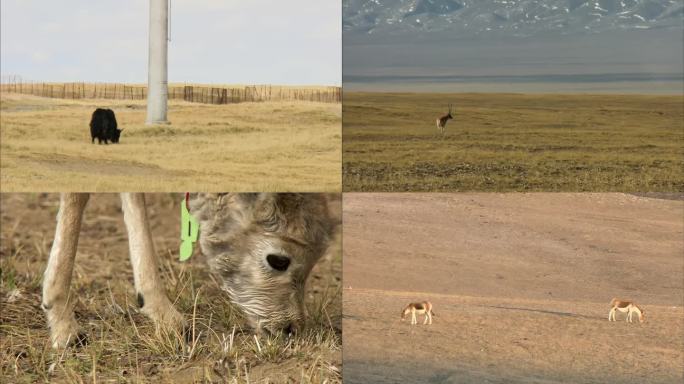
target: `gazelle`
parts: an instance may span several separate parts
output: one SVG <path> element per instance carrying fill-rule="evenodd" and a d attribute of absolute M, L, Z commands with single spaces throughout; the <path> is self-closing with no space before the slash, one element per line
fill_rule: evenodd
<path fill-rule="evenodd" d="M 644 311 L 640 308 L 634 303 L 629 301 L 624 301 L 613 298 L 611 301 L 611 308 L 609 312 L 608 319 L 610 321 L 616 321 L 615 314 L 617 310 L 623 313 L 627 313 L 626 321 L 631 323 L 633 319 L 633 315 L 635 312 L 638 316 L 640 323 L 645 321 Z"/>
<path fill-rule="evenodd" d="M 453 119 L 452 112 L 452 104 L 449 104 L 449 111 L 447 114 L 440 117 L 436 120 L 437 128 L 440 132 L 443 136 L 445 132 L 445 127 L 448 121 L 448 120 Z"/>
<path fill-rule="evenodd" d="M 425 316 L 423 324 L 432 324 L 432 316 L 435 314 L 432 310 L 432 304 L 426 300 L 422 302 L 410 303 L 402 310 L 401 320 L 404 321 L 406 317 L 410 312 L 411 316 L 411 325 L 417 324 L 416 318 L 416 314 L 421 314 Z"/>

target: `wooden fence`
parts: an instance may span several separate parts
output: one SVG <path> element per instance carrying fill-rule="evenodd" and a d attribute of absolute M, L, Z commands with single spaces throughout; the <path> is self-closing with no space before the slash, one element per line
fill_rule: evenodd
<path fill-rule="evenodd" d="M 173 100 L 182 100 L 190 102 L 210 104 L 225 104 L 247 102 L 280 101 L 302 101 L 332 103 L 341 103 L 341 87 L 299 88 L 267 85 L 233 88 L 184 85 L 183 86 L 168 86 L 168 99 Z M 147 96 L 147 86 L 107 83 L 42 83 L 18 81 L 3 82 L 0 86 L 0 92 L 27 94 L 43 97 L 67 99 L 103 99 L 144 100 Z"/>

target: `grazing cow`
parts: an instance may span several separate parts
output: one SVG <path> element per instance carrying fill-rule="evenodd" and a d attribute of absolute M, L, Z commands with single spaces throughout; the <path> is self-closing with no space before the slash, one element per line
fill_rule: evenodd
<path fill-rule="evenodd" d="M 93 112 L 90 124 L 91 140 L 92 144 L 97 137 L 99 145 L 103 140 L 106 145 L 110 140 L 113 144 L 119 142 L 120 135 L 123 129 L 118 129 L 114 112 L 110 109 L 106 109 L 98 108 Z"/>
<path fill-rule="evenodd" d="M 195 216 L 199 224 L 199 244 L 211 270 L 228 296 L 244 313 L 249 324 L 256 332 L 265 331 L 272 334 L 293 333 L 302 326 L 305 316 L 304 301 L 306 280 L 313 267 L 324 253 L 335 226 L 329 215 L 326 196 L 318 194 L 196 194 L 189 202 L 190 213 Z M 70 284 L 82 218 L 89 194 L 66 193 L 61 196 L 55 236 L 44 276 L 42 306 L 46 313 L 53 347 L 60 348 L 72 343 L 79 345 L 86 343 L 87 337 L 80 330 L 73 312 L 76 292 L 70 292 Z M 152 239 L 147 215 L 144 195 L 139 193 L 121 193 L 122 210 L 128 234 L 130 255 L 138 304 L 142 312 L 153 320 L 159 329 L 185 331 L 186 322 L 167 297 L 158 269 L 159 264 Z"/>

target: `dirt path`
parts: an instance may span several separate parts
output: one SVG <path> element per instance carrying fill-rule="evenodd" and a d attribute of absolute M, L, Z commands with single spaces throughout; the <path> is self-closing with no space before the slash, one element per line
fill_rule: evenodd
<path fill-rule="evenodd" d="M 344 204 L 344 379 L 350 383 L 371 382 L 386 383 L 415 381 L 441 383 L 461 382 L 528 382 L 537 383 L 576 382 L 672 383 L 681 381 L 684 367 L 684 308 L 683 202 L 619 194 L 346 194 Z M 613 295 L 635 300 L 646 310 L 646 324 L 608 323 L 608 303 Z M 432 326 L 410 326 L 399 321 L 399 311 L 407 301 L 431 299 L 437 315 Z"/>

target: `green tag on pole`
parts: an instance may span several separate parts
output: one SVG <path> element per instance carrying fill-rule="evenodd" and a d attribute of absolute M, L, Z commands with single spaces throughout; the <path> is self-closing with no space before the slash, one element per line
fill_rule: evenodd
<path fill-rule="evenodd" d="M 180 261 L 185 261 L 189 259 L 193 252 L 193 243 L 197 242 L 199 227 L 198 222 L 188 211 L 188 194 L 187 194 L 181 206 L 181 234 L 180 257 Z"/>

